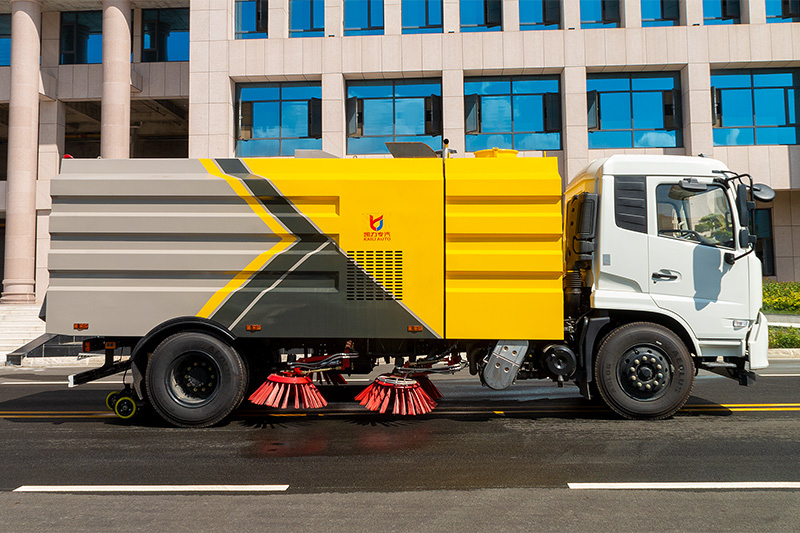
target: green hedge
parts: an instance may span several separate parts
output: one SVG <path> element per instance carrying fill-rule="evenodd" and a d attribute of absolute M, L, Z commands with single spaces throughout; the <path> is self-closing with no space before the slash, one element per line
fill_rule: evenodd
<path fill-rule="evenodd" d="M 769 327 L 769 348 L 800 348 L 800 328 L 782 327 Z"/>
<path fill-rule="evenodd" d="M 763 310 L 768 313 L 771 312 L 800 314 L 800 282 L 780 282 L 764 281 L 763 286 Z"/>

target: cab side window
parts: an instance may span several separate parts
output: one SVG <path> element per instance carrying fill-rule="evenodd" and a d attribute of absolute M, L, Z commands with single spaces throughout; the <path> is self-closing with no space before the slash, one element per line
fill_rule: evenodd
<path fill-rule="evenodd" d="M 709 186 L 707 190 L 698 192 L 686 191 L 677 184 L 657 185 L 657 221 L 658 235 L 665 238 L 678 239 L 707 245 L 734 248 L 732 213 L 727 196 L 720 186 Z"/>

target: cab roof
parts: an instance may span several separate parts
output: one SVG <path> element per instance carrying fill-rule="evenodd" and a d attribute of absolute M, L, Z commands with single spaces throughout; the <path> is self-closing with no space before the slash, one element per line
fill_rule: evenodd
<path fill-rule="evenodd" d="M 673 176 L 719 176 L 719 171 L 727 171 L 728 167 L 719 160 L 703 157 L 663 155 L 616 155 L 596 160 L 591 163 L 580 172 L 576 178 L 588 178 L 606 175 L 629 175 L 646 176 L 650 175 Z"/>

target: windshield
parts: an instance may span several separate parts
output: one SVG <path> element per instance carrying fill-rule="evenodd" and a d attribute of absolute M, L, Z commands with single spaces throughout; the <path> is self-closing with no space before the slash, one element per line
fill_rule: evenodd
<path fill-rule="evenodd" d="M 690 241 L 708 245 L 734 248 L 732 214 L 728 199 L 723 189 L 718 186 L 709 186 L 707 190 L 698 192 L 686 191 L 677 184 L 666 184 L 657 186 L 658 235 L 663 237 Z"/>

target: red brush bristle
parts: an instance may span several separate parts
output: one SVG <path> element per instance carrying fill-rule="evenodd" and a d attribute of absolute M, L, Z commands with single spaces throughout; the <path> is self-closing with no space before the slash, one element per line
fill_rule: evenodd
<path fill-rule="evenodd" d="M 431 399 L 436 400 L 440 399 L 444 396 L 425 373 L 420 375 L 415 375 L 413 376 L 419 384 L 422 389 L 426 392 Z"/>
<path fill-rule="evenodd" d="M 415 415 L 429 413 L 437 404 L 415 380 L 398 376 L 382 375 L 355 397 L 360 404 L 370 410 L 385 413 L 391 407 L 393 415 Z"/>
<path fill-rule="evenodd" d="M 309 378 L 305 376 L 289 376 L 281 374 L 272 374 L 267 379 L 249 398 L 252 403 L 259 405 L 265 405 L 270 407 L 284 409 L 288 407 L 290 398 L 293 398 L 294 409 L 311 409 L 325 407 L 327 403 Z"/>

